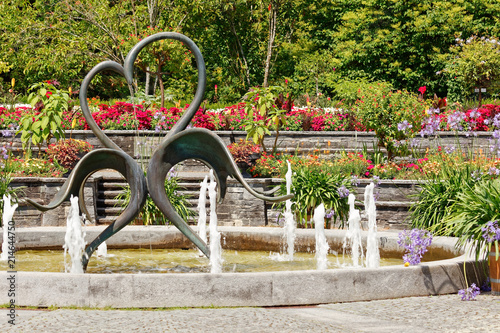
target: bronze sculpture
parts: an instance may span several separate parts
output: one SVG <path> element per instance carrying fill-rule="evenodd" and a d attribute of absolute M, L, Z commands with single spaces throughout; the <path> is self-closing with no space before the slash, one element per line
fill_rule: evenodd
<path fill-rule="evenodd" d="M 234 177 L 253 195 L 261 199 L 274 202 L 283 201 L 294 195 L 275 197 L 269 195 L 273 192 L 259 193 L 250 188 L 244 179 L 222 140 L 215 134 L 205 129 L 197 128 L 185 129 L 201 104 L 205 92 L 206 78 L 205 64 L 200 51 L 193 41 L 180 33 L 170 32 L 162 32 L 147 37 L 134 46 L 125 59 L 124 66 L 112 61 L 100 62 L 85 77 L 80 88 L 79 99 L 83 114 L 91 130 L 106 148 L 94 150 L 83 157 L 75 167 L 64 184 L 51 202 L 45 206 L 28 199 L 26 201 L 41 211 L 45 211 L 56 208 L 73 195 L 78 196 L 80 209 L 89 216 L 83 200 L 83 187 L 87 178 L 97 171 L 104 169 L 113 169 L 121 173 L 129 184 L 131 193 L 129 204 L 114 222 L 110 225 L 87 246 L 82 258 L 84 271 L 92 254 L 100 244 L 123 228 L 137 217 L 145 203 L 148 193 L 156 205 L 171 222 L 209 258 L 210 254 L 208 247 L 177 213 L 170 202 L 163 185 L 168 171 L 178 163 L 188 159 L 198 159 L 214 170 L 217 178 L 219 202 L 223 199 L 227 188 L 226 181 L 228 176 Z M 88 106 L 87 97 L 88 86 L 95 75 L 105 70 L 110 70 L 122 75 L 126 78 L 128 84 L 132 85 L 134 63 L 140 51 L 149 44 L 164 39 L 173 39 L 181 41 L 194 54 L 198 72 L 198 85 L 193 101 L 183 115 L 155 150 L 148 165 L 147 179 L 138 163 L 106 136 L 93 119 Z"/>

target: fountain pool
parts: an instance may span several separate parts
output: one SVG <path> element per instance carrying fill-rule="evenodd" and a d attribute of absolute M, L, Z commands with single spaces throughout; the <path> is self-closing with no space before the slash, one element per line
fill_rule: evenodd
<path fill-rule="evenodd" d="M 355 268 L 316 270 L 297 270 L 245 273 L 228 273 L 212 274 L 208 273 L 134 274 L 115 273 L 111 274 L 76 274 L 17 271 L 16 304 L 22 306 L 44 306 L 136 307 L 257 306 L 297 305 L 369 300 L 413 296 L 453 293 L 464 287 L 463 274 L 464 256 L 454 248 L 455 239 L 436 237 L 422 264 L 408 267 L 401 265 L 372 268 Z M 108 250 L 119 248 L 163 248 L 186 249 L 193 246 L 176 228 L 161 226 L 128 226 L 107 241 Z M 283 245 L 282 230 L 278 228 L 251 228 L 219 227 L 224 250 L 278 252 Z M 17 246 L 18 250 L 29 249 L 53 250 L 61 249 L 64 242 L 65 228 L 46 227 L 18 229 Z M 397 244 L 397 232 L 379 232 L 377 237 L 382 257 L 401 256 L 401 250 Z M 315 249 L 315 231 L 311 229 L 297 230 L 295 246 L 296 252 L 307 252 Z M 325 235 L 330 248 L 337 251 L 341 249 L 345 232 L 341 230 L 325 230 Z M 480 284 L 483 278 L 476 270 L 473 259 L 466 263 L 468 280 Z M 104 228 L 100 227 L 86 227 L 86 239 L 92 239 Z M 8 271 L 0 271 L 0 290 L 7 290 Z M 0 293 L 0 304 L 8 303 L 7 293 Z M 366 234 L 362 234 L 362 241 L 366 244 Z"/>

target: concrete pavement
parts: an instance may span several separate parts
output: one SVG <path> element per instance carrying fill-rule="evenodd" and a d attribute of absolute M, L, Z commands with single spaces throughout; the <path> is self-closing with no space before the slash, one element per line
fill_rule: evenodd
<path fill-rule="evenodd" d="M 300 307 L 204 308 L 155 310 L 94 310 L 72 309 L 40 310 L 16 310 L 17 315 L 15 327 L 8 324 L 7 309 L 0 310 L 0 332 L 178 332 L 330 332 L 500 332 L 500 296 L 494 296 L 489 293 L 483 293 L 474 301 L 462 301 L 457 294 L 436 296 L 402 298 L 398 299 L 361 302 L 340 303 Z"/>

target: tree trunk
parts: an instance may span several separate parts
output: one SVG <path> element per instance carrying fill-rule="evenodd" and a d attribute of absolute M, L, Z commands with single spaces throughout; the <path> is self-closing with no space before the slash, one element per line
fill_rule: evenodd
<path fill-rule="evenodd" d="M 250 81 L 249 69 L 245 54 L 235 28 L 233 19 L 232 14 L 229 14 L 229 18 L 230 22 L 231 30 L 236 39 L 237 44 L 238 46 L 239 52 L 243 60 L 244 66 L 244 71 L 249 88 L 251 84 Z"/>
<path fill-rule="evenodd" d="M 146 72 L 145 89 L 145 95 L 148 96 L 149 94 L 150 82 L 150 78 L 151 76 L 149 72 L 148 72 Z M 147 67 L 147 70 L 149 71 L 149 67 Z"/>
<path fill-rule="evenodd" d="M 271 60 L 272 54 L 272 50 L 274 43 L 276 31 L 276 27 L 277 11 L 278 9 L 276 4 L 272 3 L 271 6 L 269 16 L 269 37 L 267 55 L 265 65 L 265 69 L 263 87 L 268 87 L 268 83 L 269 71 Z"/>

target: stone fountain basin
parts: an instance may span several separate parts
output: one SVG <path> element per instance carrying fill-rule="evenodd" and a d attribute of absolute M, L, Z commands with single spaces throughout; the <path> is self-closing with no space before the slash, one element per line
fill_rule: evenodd
<path fill-rule="evenodd" d="M 466 256 L 455 248 L 455 238 L 435 237 L 424 260 L 432 260 L 416 266 L 387 266 L 374 269 L 362 268 L 349 268 L 343 269 L 246 273 L 225 273 L 219 274 L 197 273 L 141 274 L 77 274 L 34 272 L 16 272 L 16 305 L 44 307 L 54 306 L 101 307 L 128 308 L 227 306 L 285 306 L 372 300 L 454 293 L 464 287 L 464 259 L 469 283 L 475 282 L 479 285 L 485 279 L 470 256 Z M 190 243 L 176 228 L 163 226 L 128 226 L 107 241 L 108 248 L 192 248 Z M 278 251 L 282 243 L 282 230 L 277 228 L 221 227 L 223 247 L 229 249 Z M 64 242 L 65 227 L 18 228 L 16 237 L 18 249 L 61 249 Z M 381 256 L 401 255 L 401 248 L 397 247 L 397 232 L 378 232 Z M 300 252 L 315 248 L 314 230 L 298 229 L 296 247 Z M 325 230 L 331 248 L 338 251 L 342 246 L 345 230 Z M 7 304 L 11 299 L 6 291 L 10 289 L 7 279 L 12 273 L 1 271 L 0 279 L 0 304 Z M 104 227 L 86 227 L 87 240 L 93 239 Z"/>

